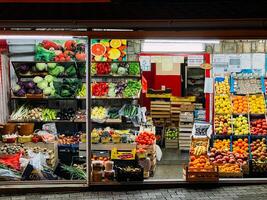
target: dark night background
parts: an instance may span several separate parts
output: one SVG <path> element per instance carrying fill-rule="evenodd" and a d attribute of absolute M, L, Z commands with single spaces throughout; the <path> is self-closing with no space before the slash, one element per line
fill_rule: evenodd
<path fill-rule="evenodd" d="M 244 18 L 267 18 L 267 1 L 262 0 L 258 1 L 244 1 L 217 0 L 212 1 L 204 0 L 143 0 L 132 0 L 126 1 L 118 0 L 114 0 L 110 3 L 64 4 L 30 4 L 14 3 L 0 4 L 0 20 L 21 20 L 38 19 L 42 20 L 46 19 L 71 20 L 92 20 L 99 19 L 97 20 L 114 19 L 156 19 L 210 19 L 214 18 L 221 19 Z"/>

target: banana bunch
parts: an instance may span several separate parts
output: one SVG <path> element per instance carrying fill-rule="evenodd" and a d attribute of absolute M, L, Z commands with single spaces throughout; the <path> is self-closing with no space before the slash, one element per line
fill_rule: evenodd
<path fill-rule="evenodd" d="M 78 97 L 86 97 L 86 85 L 87 84 L 83 83 L 81 88 L 80 89 L 77 94 Z"/>
<path fill-rule="evenodd" d="M 206 154 L 206 147 L 202 146 L 196 146 L 194 149 L 194 155 L 199 156 L 203 154 Z"/>

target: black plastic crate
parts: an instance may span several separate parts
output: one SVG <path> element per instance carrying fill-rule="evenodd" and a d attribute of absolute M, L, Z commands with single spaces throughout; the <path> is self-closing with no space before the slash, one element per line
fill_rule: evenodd
<path fill-rule="evenodd" d="M 78 144 L 74 144 L 72 145 L 58 145 L 58 157 L 61 163 L 68 165 L 71 165 L 73 157 L 78 156 L 79 156 L 79 146 Z"/>
<path fill-rule="evenodd" d="M 267 162 L 261 163 L 253 161 L 255 160 L 250 160 L 250 168 L 249 166 L 250 172 L 250 177 L 257 178 L 267 177 Z"/>
<path fill-rule="evenodd" d="M 118 182 L 124 182 L 137 181 L 139 182 L 144 180 L 144 171 L 142 167 L 140 166 L 136 160 L 129 160 L 131 161 L 125 160 L 114 160 L 114 167 L 116 175 L 116 178 Z M 125 171 L 122 169 L 127 167 L 129 166 L 134 168 L 138 168 L 139 170 L 138 172 L 126 171 Z"/>

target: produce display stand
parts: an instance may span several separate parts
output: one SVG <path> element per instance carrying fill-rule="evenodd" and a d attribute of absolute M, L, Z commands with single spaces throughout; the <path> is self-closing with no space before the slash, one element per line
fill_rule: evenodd
<path fill-rule="evenodd" d="M 51 91 L 45 93 L 44 90 L 53 85 L 54 81 L 63 82 L 62 80 L 75 78 L 82 84 L 86 81 L 82 74 L 86 68 L 87 63 L 85 60 L 79 61 L 75 59 L 76 50 L 73 49 L 73 59 L 68 58 L 68 61 L 54 61 L 55 57 L 51 57 L 51 61 L 36 59 L 37 50 L 30 54 L 36 61 L 24 61 L 33 58 L 23 57 L 24 54 L 19 55 L 18 61 L 12 61 L 13 56 L 17 56 L 16 53 L 12 55 L 7 66 L 9 70 L 9 76 L 10 88 L 7 88 L 9 100 L 9 109 L 10 113 L 8 124 L 13 124 L 17 127 L 11 132 L 7 133 L 3 133 L 0 145 L 1 149 L 6 147 L 11 148 L 18 147 L 21 152 L 25 161 L 30 160 L 36 153 L 35 161 L 31 163 L 33 167 L 29 167 L 30 164 L 22 171 L 24 167 L 19 168 L 22 173 L 21 179 L 14 181 L 9 181 L 1 182 L 1 185 L 14 185 L 18 188 L 37 187 L 72 187 L 76 185 L 83 188 L 87 182 L 86 177 L 82 180 L 70 179 L 63 180 L 61 176 L 57 176 L 55 169 L 65 161 L 62 155 L 66 156 L 71 154 L 62 152 L 62 150 L 70 149 L 75 146 L 73 141 L 67 140 L 63 133 L 72 137 L 79 131 L 86 133 L 86 121 L 76 123 L 75 109 L 72 117 L 68 116 L 68 120 L 58 113 L 63 112 L 64 107 L 69 106 L 73 108 L 81 109 L 85 107 L 85 103 L 86 97 L 77 95 L 81 88 L 77 86 L 75 92 L 65 95 L 67 96 L 51 94 Z M 19 113 L 17 109 L 23 106 L 27 107 L 28 112 L 18 118 L 11 115 Z M 62 48 L 59 53 L 63 55 L 63 51 L 68 49 L 66 40 L 57 40 L 57 42 Z M 53 108 L 54 113 L 52 118 L 46 117 L 42 110 Z M 37 163 L 41 161 L 40 157 L 44 157 L 47 167 L 40 168 L 36 168 Z M 61 72 L 56 75 L 52 73 L 52 69 L 61 65 Z M 45 80 L 47 84 L 43 84 L 44 88 L 37 84 L 36 79 Z M 13 142 L 7 138 L 13 135 L 18 135 Z M 28 113 L 38 107 L 40 109 L 39 113 Z M 49 130 L 47 131 L 43 125 L 50 123 Z M 86 46 L 82 39 L 77 44 Z M 52 49 L 47 49 L 46 53 L 52 54 Z M 72 167 L 72 157 L 70 157 L 70 163 L 69 167 Z M 1 156 L 6 154 L 5 150 L 1 152 Z M 42 40 L 36 40 L 40 46 Z M 31 45 L 37 48 L 37 43 Z M 12 151 L 9 150 L 8 154 L 12 155 Z M 52 131 L 55 135 L 51 136 L 52 134 L 48 132 Z M 32 173 L 30 168 L 35 169 Z M 48 42 L 55 44 L 51 41 L 45 40 Z M 69 40 L 69 42 L 74 42 L 74 40 Z M 67 68 L 71 68 L 71 70 L 67 71 Z M 25 45 L 21 42 L 20 46 Z M 27 177 L 24 176 L 27 171 Z M 54 131 L 56 126 L 57 132 Z M 33 123 L 33 127 L 29 126 Z"/>
<path fill-rule="evenodd" d="M 262 77 L 256 74 L 253 70 L 249 69 L 250 70 L 243 70 L 238 73 L 232 73 L 229 78 L 227 84 L 227 79 L 224 77 L 215 77 L 215 84 L 230 85 L 230 90 L 227 94 L 223 93 L 216 93 L 220 90 L 226 86 L 217 86 L 218 88 L 215 87 L 214 102 L 214 106 L 216 106 L 216 97 L 224 95 L 226 97 L 228 96 L 229 101 L 231 110 L 227 111 L 227 113 L 216 113 L 216 108 L 214 114 L 217 121 L 216 116 L 231 116 L 228 120 L 230 124 L 230 128 L 231 132 L 222 134 L 220 131 L 219 126 L 214 123 L 214 134 L 211 138 L 211 146 L 217 139 L 221 140 L 228 139 L 230 142 L 230 151 L 234 153 L 234 143 L 238 141 L 243 141 L 246 137 L 248 141 L 248 159 L 247 164 L 242 164 L 240 173 L 235 172 L 231 172 L 225 173 L 219 172 L 220 177 L 230 178 L 232 177 L 239 178 L 244 177 L 257 178 L 261 177 L 262 178 L 266 177 L 266 173 L 267 169 L 264 166 L 267 161 L 265 156 L 265 161 L 255 161 L 252 155 L 253 153 L 252 142 L 258 140 L 256 139 L 262 140 L 264 137 L 266 141 L 266 133 L 263 133 L 262 130 L 267 131 L 265 126 L 260 123 L 263 121 L 266 123 L 266 106 L 265 99 L 266 99 L 264 82 Z M 242 120 L 242 124 L 235 120 L 240 116 L 246 117 L 246 121 Z M 246 134 L 240 134 L 240 127 L 242 127 L 242 130 L 246 130 L 243 126 L 247 127 L 247 132 L 243 132 Z M 261 104 L 264 108 L 262 111 L 258 112 L 259 107 Z M 247 88 L 249 89 L 250 93 L 243 93 Z M 257 127 L 256 124 L 258 120 L 260 124 Z M 255 166 L 258 166 L 258 170 L 254 170 Z M 235 101 L 242 102 L 238 105 Z M 255 105 L 253 105 L 253 101 L 256 101 Z M 242 103 L 247 101 L 247 103 L 243 104 Z M 242 125 L 245 123 L 247 125 Z M 244 108 L 248 107 L 248 109 Z M 259 132 L 256 130 L 260 130 Z M 240 124 L 233 124 L 238 123 Z"/>
<path fill-rule="evenodd" d="M 155 155 L 155 146 L 146 146 L 138 145 L 135 141 L 127 142 L 123 143 L 122 134 L 121 136 L 121 141 L 115 143 L 110 141 L 103 143 L 102 139 L 96 143 L 91 143 L 91 148 L 92 152 L 97 152 L 104 151 L 108 152 L 109 156 L 114 163 L 114 167 L 115 173 L 114 180 L 105 181 L 104 179 L 101 181 L 95 182 L 93 176 L 92 180 L 92 184 L 116 184 L 116 182 L 128 182 L 143 181 L 143 174 L 144 172 L 142 168 L 141 173 L 134 178 L 129 171 L 128 178 L 124 175 L 123 168 L 127 167 L 127 162 L 135 158 L 136 150 L 142 148 L 146 150 L 148 156 Z M 91 84 L 100 82 L 104 82 L 108 84 L 114 84 L 127 82 L 130 80 L 141 81 L 141 70 L 139 62 L 131 61 L 112 61 L 110 62 L 91 62 Z M 94 96 L 93 91 L 91 98 L 91 103 L 92 107 L 100 105 L 104 107 L 115 108 L 120 108 L 120 112 L 123 112 L 123 109 L 125 109 L 125 105 L 138 106 L 138 101 L 140 98 L 140 92 L 135 96 L 130 97 L 120 96 L 110 97 L 109 93 L 105 95 L 101 96 Z M 99 128 L 103 128 L 103 134 L 105 131 L 104 127 L 110 126 L 115 129 L 132 129 L 137 131 L 141 131 L 146 130 L 139 124 L 135 127 L 130 117 L 124 115 L 117 119 L 113 119 L 99 120 L 102 121 L 98 123 L 97 120 L 91 120 L 92 129 L 96 128 L 96 130 Z M 117 72 L 118 68 L 128 67 L 132 64 L 137 64 L 139 68 L 138 71 L 139 71 L 138 75 L 131 75 L 127 74 L 119 75 L 118 73 L 114 73 L 114 65 Z M 111 67 L 111 72 L 106 72 L 109 74 L 99 74 L 97 70 L 98 65 Z M 125 155 L 129 156 L 131 153 L 133 157 L 124 159 L 119 157 Z M 85 147 L 84 145 L 80 146 L 80 152 L 84 151 Z M 97 71 L 92 74 L 92 70 L 95 70 L 95 66 Z M 92 170 L 93 175 L 98 172 Z M 134 164 L 133 166 L 136 166 L 138 169 L 138 166 Z M 92 138 L 92 132 L 91 135 Z"/>

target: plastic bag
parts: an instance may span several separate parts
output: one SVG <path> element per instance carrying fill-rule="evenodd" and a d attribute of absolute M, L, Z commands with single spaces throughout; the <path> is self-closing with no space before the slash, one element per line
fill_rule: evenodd
<path fill-rule="evenodd" d="M 141 107 L 141 119 L 142 123 L 146 123 L 147 122 L 146 115 L 147 108 L 145 107 Z"/>
<path fill-rule="evenodd" d="M 55 140 L 55 135 L 51 133 L 47 132 L 49 131 L 41 130 L 37 130 L 39 129 L 35 130 L 35 134 L 36 134 L 42 138 L 43 142 L 48 143 L 53 143 Z"/>
<path fill-rule="evenodd" d="M 158 161 L 160 161 L 162 157 L 162 152 L 161 148 L 157 145 L 156 146 L 156 157 Z"/>
<path fill-rule="evenodd" d="M 57 130 L 56 125 L 55 123 L 46 123 L 48 124 L 43 124 L 42 129 L 43 130 L 55 135 L 57 134 Z"/>
<path fill-rule="evenodd" d="M 20 169 L 20 161 L 19 161 L 21 156 L 21 152 L 18 152 L 20 153 L 4 156 L 6 157 L 1 157 L 0 159 L 0 163 L 4 165 L 19 171 Z"/>
<path fill-rule="evenodd" d="M 4 169 L 0 169 L 0 180 L 4 180 L 8 181 L 13 180 L 19 180 L 21 177 L 17 175 L 13 172 L 10 170 Z"/>
<path fill-rule="evenodd" d="M 47 165 L 46 161 L 49 157 L 48 153 L 45 153 L 41 152 L 35 153 L 31 150 L 28 151 L 28 152 L 30 159 L 30 164 L 32 165 L 35 170 L 39 170 L 39 171 L 43 170 L 43 166 L 47 166 Z"/>

